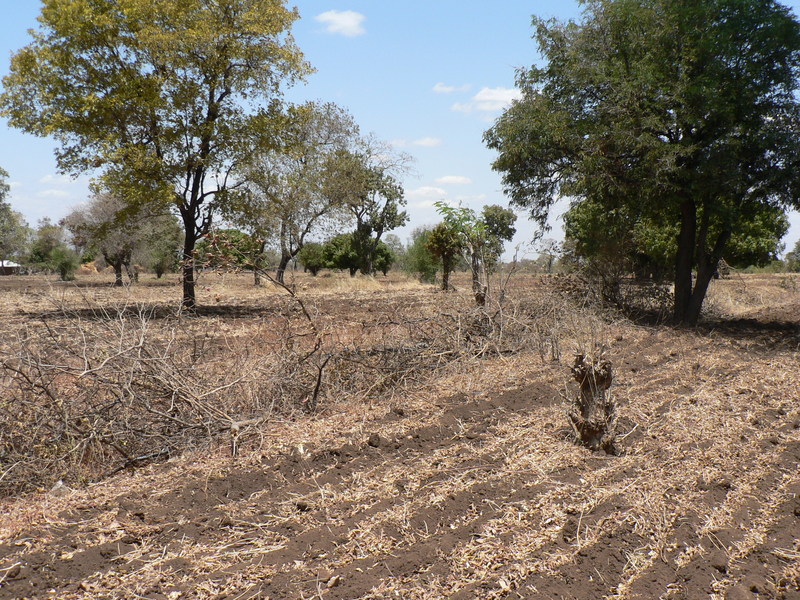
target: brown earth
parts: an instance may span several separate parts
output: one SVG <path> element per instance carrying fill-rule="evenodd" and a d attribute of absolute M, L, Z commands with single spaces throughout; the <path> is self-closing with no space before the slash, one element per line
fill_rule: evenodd
<path fill-rule="evenodd" d="M 716 284 L 710 303 L 716 309 L 697 331 L 645 326 L 605 316 L 562 324 L 561 355 L 544 357 L 540 344 L 512 353 L 478 357 L 394 396 L 332 402 L 314 416 L 275 417 L 249 432 L 234 458 L 230 442 L 220 438 L 207 448 L 61 494 L 40 493 L 6 501 L 0 521 L 0 598 L 431 599 L 435 598 L 626 599 L 800 599 L 800 294 L 777 279 L 741 278 Z M 591 452 L 575 444 L 565 411 L 571 348 L 603 343 L 616 372 L 612 392 L 619 403 L 618 456 Z M 319 291 L 313 304 L 321 317 L 361 319 L 422 310 L 431 292 L 384 286 L 360 292 Z M 242 298 L 205 317 L 226 319 L 238 326 L 256 317 Z M 750 290 L 770 289 L 768 301 L 730 304 L 742 284 Z"/>

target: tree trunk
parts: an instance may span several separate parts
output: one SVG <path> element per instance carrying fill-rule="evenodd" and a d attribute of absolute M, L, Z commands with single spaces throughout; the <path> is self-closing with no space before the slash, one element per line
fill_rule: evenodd
<path fill-rule="evenodd" d="M 123 264 L 129 279 L 129 283 L 138 283 L 138 268 L 134 265 L 129 262 L 124 262 Z"/>
<path fill-rule="evenodd" d="M 452 268 L 449 261 L 443 258 L 442 267 L 442 291 L 448 291 L 450 286 L 449 279 Z"/>
<path fill-rule="evenodd" d="M 485 279 L 480 276 L 486 272 L 483 267 L 483 263 L 477 250 L 470 249 L 471 260 L 472 282 L 472 287 L 475 300 L 477 306 L 485 306 L 487 298 L 487 292 L 488 290 L 486 284 L 484 283 Z"/>
<path fill-rule="evenodd" d="M 182 273 L 183 296 L 182 303 L 183 308 L 189 310 L 194 310 L 196 306 L 195 274 L 194 253 L 196 242 L 196 238 L 193 231 L 187 229 L 185 235 L 182 265 L 181 269 Z"/>
<path fill-rule="evenodd" d="M 676 324 L 686 324 L 692 295 L 692 271 L 696 241 L 697 216 L 696 211 L 696 206 L 693 200 L 687 199 L 681 205 L 681 226 L 678 238 L 678 244 L 676 258 L 673 319 Z"/>
<path fill-rule="evenodd" d="M 284 284 L 285 274 L 286 269 L 292 257 L 291 254 L 283 252 L 280 260 L 279 265 L 276 271 L 276 279 L 280 284 Z"/>
<path fill-rule="evenodd" d="M 705 235 L 700 236 L 703 241 L 698 253 L 697 276 L 695 284 L 683 322 L 686 325 L 693 326 L 697 324 L 701 315 L 702 307 L 709 286 L 717 269 L 717 265 L 731 236 L 731 231 L 722 231 L 716 241 L 714 247 L 710 254 L 705 251 Z"/>
<path fill-rule="evenodd" d="M 262 283 L 261 271 L 258 267 L 254 267 L 253 274 L 254 272 L 254 286 L 257 287 L 261 287 Z"/>
<path fill-rule="evenodd" d="M 123 282 L 122 263 L 118 261 L 111 263 L 114 269 L 115 278 L 114 287 L 121 287 L 124 285 Z"/>

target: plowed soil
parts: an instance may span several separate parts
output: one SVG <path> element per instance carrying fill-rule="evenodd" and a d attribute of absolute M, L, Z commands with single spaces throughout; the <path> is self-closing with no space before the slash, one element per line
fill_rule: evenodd
<path fill-rule="evenodd" d="M 65 494 L 46 492 L 6 501 L 0 523 L 0 598 L 299 599 L 602 599 L 800 599 L 800 297 L 777 286 L 773 303 L 710 318 L 697 330 L 644 326 L 625 320 L 605 321 L 600 330 L 616 375 L 611 391 L 618 403 L 618 454 L 594 453 L 576 444 L 566 414 L 571 356 L 568 348 L 553 361 L 532 350 L 474 359 L 463 371 L 448 373 L 389 402 L 375 397 L 367 408 L 343 403 L 321 409 L 319 415 L 261 423 L 235 455 L 224 439 L 201 452 L 140 468 Z M 402 289 L 371 294 L 369 310 L 391 313 L 402 299 Z M 719 286 L 744 285 L 739 279 Z"/>

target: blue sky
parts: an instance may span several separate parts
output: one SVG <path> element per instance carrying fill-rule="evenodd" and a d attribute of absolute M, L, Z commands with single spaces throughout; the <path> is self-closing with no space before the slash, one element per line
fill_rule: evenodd
<path fill-rule="evenodd" d="M 432 203 L 440 199 L 479 209 L 486 204 L 508 204 L 501 191 L 500 176 L 490 169 L 494 154 L 483 146 L 482 135 L 514 94 L 515 69 L 533 64 L 538 58 L 530 24 L 532 15 L 565 19 L 579 17 L 580 9 L 577 0 L 488 1 L 438 0 L 394 2 L 383 0 L 351 0 L 343 3 L 320 0 L 300 0 L 296 2 L 301 18 L 292 29 L 297 42 L 316 71 L 307 81 L 285 91 L 291 101 L 320 100 L 335 102 L 351 111 L 363 133 L 371 133 L 414 157 L 411 173 L 403 179 L 411 223 L 397 232 L 405 242 L 414 227 L 438 222 Z M 11 129 L 0 119 L 0 164 L 9 174 L 12 206 L 24 214 L 32 226 L 45 215 L 57 220 L 88 197 L 88 177 L 73 179 L 57 174 L 51 143 Z M 40 3 L 34 0 L 19 0 L 4 15 L 0 28 L 0 75 L 6 75 L 9 55 L 29 42 L 28 29 L 35 27 Z M 514 245 L 529 242 L 535 229 L 521 213 Z M 790 249 L 800 235 L 800 216 L 792 214 L 792 228 L 785 241 Z M 560 238 L 558 219 L 553 219 L 554 230 L 547 236 Z M 784 3 L 800 14 L 800 0 Z"/>

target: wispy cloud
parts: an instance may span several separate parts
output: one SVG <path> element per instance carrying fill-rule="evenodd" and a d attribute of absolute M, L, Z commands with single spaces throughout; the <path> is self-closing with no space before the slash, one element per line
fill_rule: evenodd
<path fill-rule="evenodd" d="M 501 87 L 493 88 L 484 87 L 469 101 L 465 103 L 456 103 L 451 106 L 452 110 L 465 113 L 480 112 L 497 112 L 509 106 L 513 100 L 521 98 L 521 93 L 518 89 Z"/>
<path fill-rule="evenodd" d="M 72 198 L 74 195 L 67 191 L 58 189 L 47 189 L 36 192 L 36 196 L 42 198 Z"/>
<path fill-rule="evenodd" d="M 68 185 L 73 184 L 75 180 L 66 175 L 54 174 L 47 174 L 39 179 L 37 183 L 48 185 Z"/>
<path fill-rule="evenodd" d="M 442 94 L 448 94 L 458 92 L 467 92 L 472 87 L 468 84 L 466 84 L 459 86 L 448 85 L 442 82 L 437 82 L 432 89 L 435 93 Z"/>
<path fill-rule="evenodd" d="M 436 179 L 435 182 L 441 185 L 467 185 L 472 183 L 471 179 L 464 176 L 450 175 L 448 176 L 444 176 Z"/>
<path fill-rule="evenodd" d="M 395 139 L 391 141 L 391 145 L 396 148 L 400 148 L 412 146 L 424 147 L 428 147 L 428 148 L 441 146 L 443 142 L 440 138 L 432 137 L 424 137 L 414 140 L 409 140 L 401 138 Z"/>
<path fill-rule="evenodd" d="M 405 190 L 405 198 L 410 202 L 412 207 L 417 208 L 421 208 L 432 207 L 436 201 L 445 200 L 448 193 L 442 188 L 431 186 L 422 186 L 417 188 Z"/>
<path fill-rule="evenodd" d="M 314 20 L 325 24 L 327 33 L 343 35 L 349 37 L 353 37 L 361 35 L 365 33 L 365 29 L 362 25 L 366 18 L 363 14 L 349 10 L 344 11 L 330 10 L 316 16 Z"/>
<path fill-rule="evenodd" d="M 435 198 L 443 197 L 447 195 L 447 192 L 443 188 L 431 186 L 423 186 L 409 190 L 406 190 L 405 195 L 408 199 Z"/>
<path fill-rule="evenodd" d="M 415 146 L 426 147 L 437 147 L 442 145 L 442 141 L 440 138 L 432 137 L 425 137 L 414 140 L 411 144 Z"/>

